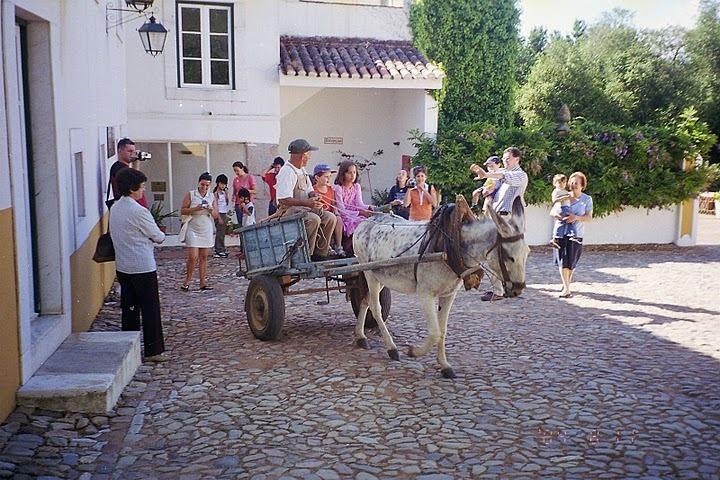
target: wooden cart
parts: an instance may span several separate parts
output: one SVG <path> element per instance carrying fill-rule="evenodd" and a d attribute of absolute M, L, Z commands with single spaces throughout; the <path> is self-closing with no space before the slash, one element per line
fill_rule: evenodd
<path fill-rule="evenodd" d="M 356 257 L 312 263 L 307 246 L 307 236 L 302 216 L 298 214 L 242 228 L 239 232 L 244 255 L 241 259 L 238 275 L 250 279 L 245 300 L 245 309 L 249 326 L 254 336 L 261 340 L 271 340 L 279 338 L 285 318 L 285 296 L 324 292 L 326 296 L 325 304 L 329 303 L 331 290 L 346 293 L 346 300 L 350 301 L 354 314 L 358 315 L 362 298 L 362 271 L 423 262 L 442 260 L 445 254 L 437 253 L 425 255 L 421 259 L 413 255 L 375 262 L 359 263 Z M 383 319 L 387 320 L 391 305 L 390 289 L 385 288 L 381 291 L 380 298 Z M 325 278 L 325 287 L 292 289 L 300 280 Z M 377 322 L 369 311 L 365 323 L 367 327 L 375 327 Z"/>

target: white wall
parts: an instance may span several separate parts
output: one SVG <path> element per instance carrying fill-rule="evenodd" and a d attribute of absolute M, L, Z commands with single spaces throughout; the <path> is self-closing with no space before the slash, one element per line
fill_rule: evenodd
<path fill-rule="evenodd" d="M 322 89 L 298 105 L 298 98 L 303 99 L 307 97 L 305 87 L 282 87 L 281 92 L 281 104 L 297 107 L 282 117 L 282 130 L 279 149 L 285 156 L 289 142 L 296 138 L 305 138 L 311 143 L 319 147 L 319 151 L 313 153 L 308 169 L 319 163 L 337 164 L 342 159 L 337 151 L 370 157 L 375 150 L 382 149 L 384 153 L 375 159 L 378 165 L 372 168 L 370 178 L 373 190 L 389 188 L 394 184 L 395 174 L 402 164 L 401 156 L 414 154 L 415 150 L 406 139 L 408 130 L 415 128 L 422 129 L 425 124 L 425 90 L 373 89 Z M 365 201 L 369 201 L 371 194 L 366 172 L 361 177 Z M 343 145 L 323 145 L 323 137 L 343 137 Z M 399 141 L 399 146 L 392 144 Z"/>
<path fill-rule="evenodd" d="M 276 143 L 279 136 L 279 108 L 278 69 L 279 55 L 278 0 L 234 0 L 235 90 L 214 90 L 178 87 L 176 2 L 172 0 L 159 0 L 155 8 L 157 20 L 169 30 L 163 54 L 153 58 L 144 52 L 136 30 L 144 22 L 140 19 L 126 25 L 127 61 L 129 66 L 127 78 L 128 134 L 143 141 L 187 141 Z"/>
<path fill-rule="evenodd" d="M 280 31 L 281 35 L 300 36 L 329 36 L 371 38 L 384 40 L 393 39 L 410 40 L 411 36 L 406 13 L 404 8 L 314 3 L 295 0 L 281 0 L 282 10 L 280 17 Z"/>
<path fill-rule="evenodd" d="M 21 374 L 24 383 L 71 332 L 71 285 L 70 258 L 101 216 L 102 175 L 110 163 L 98 155 L 98 144 L 106 141 L 98 133 L 100 126 L 119 125 L 125 122 L 124 73 L 124 46 L 114 32 L 105 34 L 105 1 L 68 0 L 53 2 L 42 0 L 16 0 L 2 2 L 2 21 L 6 100 L 9 106 L 7 132 L 12 170 L 14 216 L 19 278 Z M 40 287 L 43 309 L 41 316 L 34 313 L 32 302 L 31 243 L 26 191 L 27 173 L 23 160 L 23 145 L 18 104 L 19 90 L 14 31 L 16 15 L 28 21 L 32 123 L 35 172 L 39 183 L 37 194 L 40 199 L 38 237 Z M 71 129 L 73 133 L 73 146 L 84 154 L 82 168 L 85 177 L 75 182 L 70 139 Z M 76 188 L 85 189 L 84 205 L 75 205 Z M 86 211 L 85 218 L 77 218 L 76 212 Z"/>
<path fill-rule="evenodd" d="M 678 218 L 676 206 L 669 209 L 650 209 L 628 208 L 619 213 L 615 213 L 601 218 L 596 218 L 585 224 L 584 244 L 638 244 L 653 243 L 666 244 L 675 242 Z M 528 245 L 546 245 L 551 238 L 553 222 L 549 215 L 550 210 L 549 206 L 540 206 L 530 205 L 526 211 L 526 237 Z"/>

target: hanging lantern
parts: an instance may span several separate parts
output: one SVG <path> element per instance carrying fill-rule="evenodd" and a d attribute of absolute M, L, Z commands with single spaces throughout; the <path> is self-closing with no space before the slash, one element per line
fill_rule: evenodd
<path fill-rule="evenodd" d="M 155 57 L 163 51 L 168 31 L 162 24 L 156 23 L 155 17 L 151 16 L 148 22 L 141 26 L 138 31 L 145 51 Z"/>
<path fill-rule="evenodd" d="M 134 9 L 141 13 L 153 5 L 154 0 L 126 0 L 127 7 Z"/>

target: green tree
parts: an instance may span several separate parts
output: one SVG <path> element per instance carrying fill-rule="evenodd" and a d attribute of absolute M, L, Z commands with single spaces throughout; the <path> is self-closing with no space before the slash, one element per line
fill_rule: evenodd
<path fill-rule="evenodd" d="M 437 97 L 440 104 L 439 130 L 447 129 L 458 123 L 487 121 L 499 125 L 509 125 L 512 119 L 512 103 L 516 62 L 520 43 L 518 35 L 519 13 L 514 0 L 416 0 L 411 7 L 410 20 L 416 47 L 430 58 L 439 63 L 447 75 L 442 90 Z"/>
<path fill-rule="evenodd" d="M 667 39 L 678 38 L 678 32 L 641 32 L 631 26 L 631 14 L 622 10 L 617 10 L 604 16 L 601 21 L 585 29 L 580 36 L 553 37 L 550 44 L 532 68 L 527 81 L 519 91 L 517 107 L 524 122 L 553 121 L 560 104 L 567 103 L 572 114 L 597 122 L 625 125 L 660 124 L 677 116 L 691 104 L 686 92 L 691 90 L 691 81 L 687 64 L 677 50 L 677 44 Z M 666 43 L 656 43 L 662 37 Z"/>
<path fill-rule="evenodd" d="M 523 44 L 519 51 L 518 56 L 516 74 L 516 81 L 519 86 L 525 83 L 532 67 L 535 63 L 538 57 L 544 50 L 548 42 L 547 30 L 542 27 L 535 27 L 530 32 L 527 39 Z"/>
<path fill-rule="evenodd" d="M 688 32 L 686 50 L 689 59 L 695 90 L 694 100 L 699 112 L 700 118 L 708 123 L 712 132 L 720 135 L 720 2 L 716 0 L 702 0 L 700 4 L 700 11 L 698 21 L 694 29 Z M 717 144 L 712 152 L 714 161 L 720 161 L 720 150 Z"/>

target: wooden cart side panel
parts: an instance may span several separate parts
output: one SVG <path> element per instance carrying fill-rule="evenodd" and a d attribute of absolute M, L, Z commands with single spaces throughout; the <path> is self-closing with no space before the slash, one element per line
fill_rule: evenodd
<path fill-rule="evenodd" d="M 288 217 L 290 218 L 256 224 L 255 226 L 243 228 L 240 232 L 244 249 L 247 273 L 280 265 L 290 246 L 294 244 L 299 237 L 303 240 L 302 246 L 295 251 L 290 260 L 289 266 L 293 267 L 310 262 L 310 256 L 307 249 L 307 236 L 304 224 L 301 217 Z"/>

